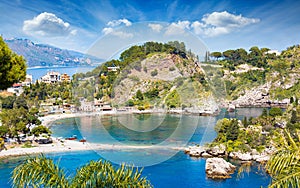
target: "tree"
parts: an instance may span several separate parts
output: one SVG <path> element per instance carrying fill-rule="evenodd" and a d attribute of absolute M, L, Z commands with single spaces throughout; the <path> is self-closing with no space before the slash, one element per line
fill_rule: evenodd
<path fill-rule="evenodd" d="M 234 51 L 235 50 L 227 50 L 223 52 L 223 56 L 227 59 L 232 59 Z"/>
<path fill-rule="evenodd" d="M 23 57 L 18 55 L 11 50 L 4 41 L 2 37 L 0 35 L 0 90 L 2 90 L 6 89 L 11 86 L 15 83 L 25 80 L 26 74 L 26 63 Z"/>
<path fill-rule="evenodd" d="M 286 134 L 283 144 L 279 150 L 272 155 L 266 166 L 267 171 L 269 172 L 272 178 L 272 181 L 268 188 L 278 188 L 285 187 L 296 188 L 299 186 L 300 178 L 300 149 L 299 142 L 296 142 L 291 136 L 289 132 L 285 129 L 284 128 L 285 136 Z M 300 135 L 297 136 L 300 137 Z"/>
<path fill-rule="evenodd" d="M 158 73 L 157 69 L 153 69 L 155 70 L 151 71 L 151 76 L 153 77 L 157 75 Z"/>
<path fill-rule="evenodd" d="M 290 104 L 293 104 L 294 102 L 294 97 L 290 97 Z"/>
<path fill-rule="evenodd" d="M 269 115 L 273 117 L 280 116 L 281 116 L 283 112 L 282 111 L 280 108 L 276 107 L 272 108 L 271 108 L 269 112 Z"/>
<path fill-rule="evenodd" d="M 265 117 L 268 116 L 268 112 L 266 108 L 264 108 L 262 112 L 261 117 Z"/>
<path fill-rule="evenodd" d="M 297 113 L 295 110 L 293 110 L 291 116 L 290 122 L 293 124 L 297 123 L 298 120 Z"/>
<path fill-rule="evenodd" d="M 136 187 L 152 187 L 149 181 L 145 178 L 141 176 L 141 172 L 137 168 L 135 171 L 133 167 L 126 167 L 124 163 L 118 168 L 113 167 L 109 162 L 100 160 L 96 161 L 91 161 L 86 165 L 78 169 L 75 175 L 72 179 L 66 176 L 66 173 L 56 164 L 54 164 L 53 160 L 47 158 L 42 155 L 34 158 L 29 158 L 19 165 L 13 170 L 12 178 L 13 186 L 16 187 L 60 187 L 64 188 L 71 187 Z"/>
<path fill-rule="evenodd" d="M 14 105 L 14 103 L 16 99 L 16 97 L 14 96 L 8 96 L 6 97 L 2 99 L 1 98 L 2 104 L 2 108 L 8 109 L 12 109 Z"/>
<path fill-rule="evenodd" d="M 221 56 L 222 58 L 222 53 L 220 52 L 213 52 L 209 55 L 212 57 L 216 58 L 218 60 Z"/>
<path fill-rule="evenodd" d="M 19 131 L 25 134 L 30 131 L 29 130 L 26 126 L 28 123 L 27 114 L 28 116 L 28 111 L 22 107 L 21 108 L 5 109 L 0 113 L 1 123 L 2 121 L 2 126 L 6 126 L 8 129 L 8 135 L 10 138 L 14 138 L 15 137 L 19 138 Z"/>
<path fill-rule="evenodd" d="M 32 134 L 37 137 L 42 134 L 44 133 L 47 134 L 51 134 L 51 131 L 46 126 L 40 125 L 35 127 L 31 130 L 31 132 Z"/>
<path fill-rule="evenodd" d="M 136 94 L 136 98 L 139 100 L 143 100 L 144 98 L 144 97 L 141 91 L 139 89 Z"/>

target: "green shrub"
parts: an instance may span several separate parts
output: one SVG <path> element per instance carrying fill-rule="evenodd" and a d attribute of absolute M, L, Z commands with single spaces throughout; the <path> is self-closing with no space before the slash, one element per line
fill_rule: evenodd
<path fill-rule="evenodd" d="M 169 68 L 169 71 L 174 71 L 175 69 L 175 67 L 173 66 Z"/>
<path fill-rule="evenodd" d="M 157 69 L 156 69 L 152 71 L 151 74 L 152 77 L 156 76 L 158 73 Z"/>
<path fill-rule="evenodd" d="M 280 108 L 276 107 L 272 108 L 271 108 L 269 112 L 269 115 L 273 117 L 280 116 L 281 116 L 283 112 L 282 111 Z"/>

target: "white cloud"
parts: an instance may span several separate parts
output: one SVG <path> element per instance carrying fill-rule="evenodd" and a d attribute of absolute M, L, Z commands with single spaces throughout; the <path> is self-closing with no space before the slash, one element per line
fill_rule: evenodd
<path fill-rule="evenodd" d="M 114 31 L 113 28 L 109 27 L 105 28 L 101 31 L 106 35 Z"/>
<path fill-rule="evenodd" d="M 117 20 L 113 20 L 108 22 L 107 25 L 108 26 L 112 27 L 116 27 L 122 24 L 124 24 L 126 26 L 131 26 L 132 24 L 129 20 L 125 19 L 121 19 Z"/>
<path fill-rule="evenodd" d="M 214 13 L 204 15 L 201 21 L 203 22 L 196 21 L 191 24 L 191 27 L 195 33 L 199 35 L 202 34 L 211 37 L 229 33 L 246 26 L 250 24 L 258 23 L 260 21 L 259 19 L 249 18 L 244 17 L 241 15 L 237 15 L 231 14 L 226 11 L 222 11 L 224 12 L 212 12 Z"/>
<path fill-rule="evenodd" d="M 149 26 L 154 32 L 158 32 L 159 33 L 163 28 L 164 27 L 160 24 L 148 24 L 148 28 Z"/>
<path fill-rule="evenodd" d="M 176 24 L 175 22 L 170 24 L 167 28 L 167 31 L 166 29 L 165 35 L 180 35 L 185 33 L 185 29 L 190 29 L 190 22 L 188 21 L 178 21 Z"/>
<path fill-rule="evenodd" d="M 106 35 L 110 35 L 117 36 L 124 39 L 125 38 L 132 38 L 133 36 L 133 34 L 132 33 L 128 33 L 123 31 L 115 31 L 115 29 L 110 27 L 106 27 L 108 28 L 105 28 L 101 31 Z"/>
<path fill-rule="evenodd" d="M 50 36 L 50 37 L 59 36 L 65 36 L 70 34 L 72 35 L 76 35 L 77 31 L 76 30 L 72 30 L 69 23 L 65 22 L 54 14 L 52 13 L 44 12 L 35 17 L 31 20 L 25 20 L 23 24 L 23 30 L 26 34 L 31 35 Z"/>
<path fill-rule="evenodd" d="M 104 35 L 108 35 L 109 34 L 115 36 L 117 36 L 124 39 L 125 38 L 132 38 L 133 36 L 133 34 L 132 33 L 128 33 L 123 31 L 116 31 L 115 27 L 122 25 L 122 24 L 126 26 L 127 27 L 131 26 L 132 24 L 129 20 L 125 19 L 121 19 L 117 20 L 114 20 L 110 21 L 105 25 L 109 26 L 102 29 L 102 33 L 104 33 Z"/>
<path fill-rule="evenodd" d="M 236 27 L 242 27 L 251 24 L 259 22 L 259 19 L 257 19 L 242 17 L 242 15 L 236 15 L 228 13 L 227 11 L 222 11 L 224 12 L 214 12 L 210 14 L 206 14 L 202 19 L 202 20 L 205 24 L 214 26 L 219 27 L 228 27 L 232 28 Z"/>

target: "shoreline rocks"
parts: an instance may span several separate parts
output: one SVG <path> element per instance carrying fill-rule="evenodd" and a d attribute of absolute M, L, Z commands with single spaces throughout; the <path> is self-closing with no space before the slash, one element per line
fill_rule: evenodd
<path fill-rule="evenodd" d="M 225 145 L 221 144 L 222 145 L 211 147 L 211 148 L 200 146 L 190 146 L 184 150 L 184 152 L 192 157 L 197 157 L 197 158 L 201 157 L 206 158 L 218 157 L 225 158 L 229 158 L 246 162 L 257 161 L 255 162 L 263 163 L 267 162 L 270 158 L 271 154 L 276 150 L 272 149 L 265 149 L 263 152 L 259 153 L 255 150 L 248 152 L 243 153 L 241 152 L 231 152 L 227 153 Z"/>
<path fill-rule="evenodd" d="M 226 161 L 222 158 L 208 158 L 206 161 L 205 170 L 208 178 L 219 179 L 224 179 L 231 178 L 230 174 L 233 174 L 236 168 L 236 166 L 235 166 L 230 163 Z"/>

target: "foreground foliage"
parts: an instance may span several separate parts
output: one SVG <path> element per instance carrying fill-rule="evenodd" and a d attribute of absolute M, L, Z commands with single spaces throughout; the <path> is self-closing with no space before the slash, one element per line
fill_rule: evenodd
<path fill-rule="evenodd" d="M 268 187 L 273 188 L 278 188 L 285 187 L 296 188 L 299 186 L 300 182 L 300 147 L 299 142 L 293 139 L 289 132 L 285 130 L 286 138 L 285 142 L 283 142 L 283 146 L 276 152 L 268 162 L 267 167 L 266 165 L 267 170 L 270 174 L 272 177 L 272 182 L 270 186 Z M 300 135 L 298 133 L 298 139 L 300 139 Z"/>
<path fill-rule="evenodd" d="M 4 41 L 1 35 L 0 38 L 0 90 L 2 90 L 6 89 L 16 83 L 25 79 L 26 73 L 26 62 L 24 58 L 23 57 L 18 55 L 12 51 Z"/>
<path fill-rule="evenodd" d="M 145 178 L 141 176 L 141 172 L 137 168 L 135 171 L 134 167 L 126 167 L 124 163 L 118 168 L 116 168 L 111 164 L 109 162 L 100 160 L 96 161 L 92 161 L 84 166 L 78 169 L 74 178 L 67 177 L 64 171 L 56 164 L 54 164 L 53 160 L 47 158 L 42 155 L 37 157 L 28 159 L 14 169 L 12 177 L 13 186 L 16 187 L 63 187 L 61 188 L 68 187 L 152 187 L 149 181 Z"/>

